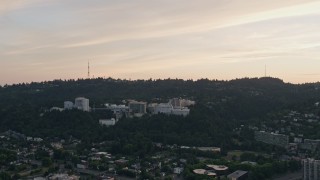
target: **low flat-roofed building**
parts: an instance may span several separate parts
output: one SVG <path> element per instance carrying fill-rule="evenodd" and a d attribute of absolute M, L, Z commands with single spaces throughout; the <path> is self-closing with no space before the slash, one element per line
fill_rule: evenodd
<path fill-rule="evenodd" d="M 46 178 L 42 177 L 37 177 L 33 178 L 33 180 L 46 180 Z"/>
<path fill-rule="evenodd" d="M 99 124 L 105 126 L 114 126 L 116 123 L 117 122 L 115 118 L 110 118 L 112 119 L 103 119 L 99 120 Z"/>
<path fill-rule="evenodd" d="M 244 180 L 248 178 L 248 172 L 246 171 L 238 170 L 228 175 L 227 178 L 230 180 Z"/>
<path fill-rule="evenodd" d="M 47 178 L 50 180 L 79 180 L 80 178 L 79 176 L 64 174 L 54 174 L 50 176 Z"/>
<path fill-rule="evenodd" d="M 282 134 L 272 133 L 261 131 L 255 131 L 254 136 L 255 136 L 255 140 L 258 141 L 277 146 L 284 147 L 286 148 L 288 146 L 289 142 L 289 136 Z"/>
<path fill-rule="evenodd" d="M 221 152 L 221 148 L 217 147 L 196 147 L 195 149 L 202 151 L 212 152 L 219 153 Z"/>
<path fill-rule="evenodd" d="M 243 164 L 248 164 L 254 166 L 258 165 L 257 164 L 256 162 L 248 161 L 244 161 L 240 163 Z"/>

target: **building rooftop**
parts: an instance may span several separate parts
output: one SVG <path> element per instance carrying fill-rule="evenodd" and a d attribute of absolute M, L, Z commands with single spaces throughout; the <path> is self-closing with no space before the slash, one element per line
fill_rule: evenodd
<path fill-rule="evenodd" d="M 130 100 L 129 104 L 137 104 L 146 105 L 148 103 L 141 101 L 133 101 L 135 100 L 131 101 Z"/>
<path fill-rule="evenodd" d="M 239 178 L 243 176 L 249 172 L 246 171 L 238 170 L 228 175 L 228 178 Z"/>
<path fill-rule="evenodd" d="M 204 175 L 206 171 L 205 169 L 194 169 L 193 171 L 195 174 Z"/>
<path fill-rule="evenodd" d="M 207 167 L 215 170 L 216 171 L 223 171 L 228 170 L 228 167 L 223 165 L 207 165 Z"/>
<path fill-rule="evenodd" d="M 195 148 L 201 151 L 207 151 L 220 152 L 221 150 L 221 148 L 215 147 L 197 147 Z"/>
<path fill-rule="evenodd" d="M 216 173 L 209 171 L 208 171 L 204 169 L 195 169 L 192 171 L 196 174 L 201 175 L 216 176 Z"/>

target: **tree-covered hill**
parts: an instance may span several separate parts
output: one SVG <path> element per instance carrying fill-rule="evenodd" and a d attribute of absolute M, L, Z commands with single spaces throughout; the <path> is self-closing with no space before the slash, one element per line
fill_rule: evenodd
<path fill-rule="evenodd" d="M 152 141 L 192 145 L 225 145 L 232 144 L 233 129 L 243 124 L 254 123 L 268 114 L 282 109 L 309 106 L 320 100 L 320 83 L 298 85 L 286 83 L 279 79 L 273 78 L 250 78 L 223 81 L 203 79 L 195 81 L 191 80 L 170 79 L 160 80 L 137 80 L 133 81 L 107 78 L 109 79 L 96 78 L 98 79 L 58 80 L 38 83 L 7 85 L 0 88 L 0 132 L 10 129 L 34 136 L 57 136 L 66 137 L 71 135 L 89 141 L 101 140 L 105 139 L 112 140 L 119 138 L 126 141 L 138 134 Z M 167 102 L 169 98 L 180 97 L 196 100 L 197 104 L 191 108 L 191 115 L 185 118 L 174 116 L 145 116 L 140 119 L 122 119 L 115 127 L 103 128 L 98 125 L 98 116 L 95 112 L 89 113 L 77 111 L 43 113 L 48 109 L 54 106 L 62 107 L 65 100 L 73 101 L 78 96 L 83 96 L 90 99 L 90 106 L 100 107 L 105 103 L 120 103 L 125 99 L 133 99 L 150 102 Z"/>

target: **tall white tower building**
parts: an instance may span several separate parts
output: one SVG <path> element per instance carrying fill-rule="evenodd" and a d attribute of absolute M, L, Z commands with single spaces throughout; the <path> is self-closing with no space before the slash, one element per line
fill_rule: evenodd
<path fill-rule="evenodd" d="M 301 162 L 303 162 L 303 180 L 320 180 L 320 160 L 309 159 L 305 159 Z"/>
<path fill-rule="evenodd" d="M 79 97 L 75 99 L 75 108 L 76 108 L 83 111 L 88 111 L 86 112 L 90 111 L 89 103 L 89 99 L 87 99 L 83 97 Z"/>

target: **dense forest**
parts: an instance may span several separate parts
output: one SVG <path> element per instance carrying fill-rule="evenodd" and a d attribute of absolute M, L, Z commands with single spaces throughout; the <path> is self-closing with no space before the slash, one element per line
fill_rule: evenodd
<path fill-rule="evenodd" d="M 170 79 L 160 80 L 137 80 L 133 81 L 107 78 L 68 80 L 59 80 L 36 83 L 8 85 L 0 87 L 0 132 L 6 131 L 10 129 L 32 136 L 45 138 L 56 137 L 66 138 L 73 136 L 85 142 L 115 141 L 114 148 L 125 153 L 150 151 L 150 143 L 155 142 L 161 142 L 169 144 L 196 146 L 218 146 L 228 149 L 237 145 L 232 141 L 235 137 L 239 139 L 252 138 L 252 134 L 235 134 L 234 129 L 242 125 L 254 125 L 271 113 L 285 109 L 302 108 L 312 105 L 320 100 L 320 83 L 304 84 L 295 84 L 285 83 L 280 79 L 265 77 L 267 78 L 240 79 L 225 81 L 203 79 L 195 81 L 191 80 Z M 97 120 L 103 116 L 110 116 L 110 112 L 83 112 L 75 110 L 61 112 L 57 111 L 47 112 L 52 106 L 62 107 L 64 101 L 68 100 L 72 101 L 79 96 L 90 98 L 90 107 L 101 107 L 106 103 L 113 103 L 120 104 L 123 99 L 134 99 L 149 102 L 167 102 L 169 98 L 180 97 L 195 100 L 197 104 L 191 108 L 191 114 L 186 117 L 158 115 L 154 116 L 146 115 L 141 118 L 122 119 L 113 127 L 101 127 Z M 251 143 L 246 146 L 253 146 Z"/>

